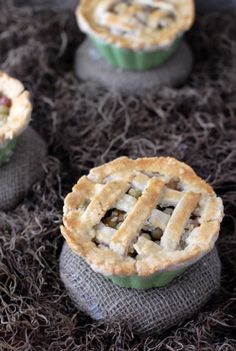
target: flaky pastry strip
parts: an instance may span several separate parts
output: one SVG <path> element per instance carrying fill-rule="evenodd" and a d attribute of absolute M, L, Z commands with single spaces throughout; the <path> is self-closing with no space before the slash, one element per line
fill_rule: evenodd
<path fill-rule="evenodd" d="M 161 239 L 161 244 L 164 248 L 172 250 L 176 250 L 178 245 L 185 226 L 191 214 L 196 207 L 198 203 L 200 198 L 200 194 L 188 192 L 183 194 L 182 198 L 179 202 L 174 210 Z"/>
<path fill-rule="evenodd" d="M 86 227 L 92 227 L 99 223 L 106 213 L 129 188 L 129 184 L 125 182 L 121 181 L 111 181 L 105 185 L 101 191 L 94 197 L 88 206 L 86 210 L 82 216 L 82 221 L 85 223 Z"/>
<path fill-rule="evenodd" d="M 156 178 L 152 178 L 148 183 L 147 187 L 144 191 L 141 197 L 140 196 L 135 205 L 113 237 L 111 243 L 111 247 L 114 251 L 119 253 L 122 255 L 127 254 L 130 244 L 139 234 L 140 231 L 150 216 L 152 211 L 156 206 L 159 201 L 164 184 L 163 182 Z"/>

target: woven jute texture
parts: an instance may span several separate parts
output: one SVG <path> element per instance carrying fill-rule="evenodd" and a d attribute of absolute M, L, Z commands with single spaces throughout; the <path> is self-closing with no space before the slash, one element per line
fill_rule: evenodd
<path fill-rule="evenodd" d="M 165 287 L 140 291 L 133 289 L 120 288 L 99 274 L 95 273 L 84 260 L 70 250 L 69 246 L 65 242 L 60 258 L 60 276 L 69 294 L 80 310 L 97 320 L 104 320 L 105 324 L 117 321 L 123 321 L 132 327 L 134 331 L 145 334 L 154 332 L 159 333 L 183 321 L 199 310 L 207 301 L 212 294 L 217 291 L 220 285 L 220 277 L 221 265 L 216 249 L 213 250 L 190 268 L 181 276 Z"/>
<path fill-rule="evenodd" d="M 44 142 L 32 128 L 29 127 L 19 138 L 14 153 L 9 162 L 0 168 L 0 210 L 7 210 L 11 209 L 19 203 L 32 187 L 33 184 L 42 177 L 43 173 L 42 163 L 46 153 L 46 146 Z"/>
<path fill-rule="evenodd" d="M 143 71 L 129 71 L 114 67 L 108 63 L 106 61 L 99 53 L 89 40 L 87 39 L 80 46 L 76 52 L 75 63 L 75 72 L 78 77 L 85 81 L 90 81 L 101 84 L 109 89 L 116 90 L 130 94 L 138 94 L 142 95 L 164 86 L 178 86 L 184 83 L 187 79 L 191 71 L 193 62 L 193 55 L 188 45 L 184 42 L 181 43 L 177 50 L 170 59 L 160 66 L 151 70 Z"/>

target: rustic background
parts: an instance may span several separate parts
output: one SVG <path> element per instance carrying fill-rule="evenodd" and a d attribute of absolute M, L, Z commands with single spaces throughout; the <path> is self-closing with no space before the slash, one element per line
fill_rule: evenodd
<path fill-rule="evenodd" d="M 163 89 L 145 97 L 122 96 L 90 83 L 77 81 L 73 72 L 73 58 L 75 50 L 83 38 L 78 29 L 72 12 L 68 10 L 32 9 L 28 7 L 16 9 L 4 1 L 0 1 L 1 10 L 0 25 L 0 65 L 2 69 L 22 80 L 31 92 L 34 107 L 32 125 L 48 144 L 49 156 L 44 165 L 45 176 L 43 181 L 36 183 L 31 192 L 15 210 L 0 213 L 0 351 L 48 350 L 52 351 L 71 350 L 188 350 L 236 350 L 236 312 L 236 232 L 235 227 L 236 215 L 236 149 L 235 141 L 236 119 L 236 25 L 234 13 L 200 17 L 193 31 L 187 37 L 195 56 L 194 69 L 186 85 L 180 89 Z M 91 167 L 123 154 L 134 157 L 145 155 L 170 155 L 187 162 L 202 176 L 212 184 L 224 201 L 226 214 L 217 246 L 223 265 L 221 289 L 198 314 L 160 336 L 154 334 L 146 337 L 135 336 L 129 327 L 119 323 L 107 326 L 95 322 L 76 309 L 59 278 L 59 257 L 63 242 L 59 229 L 62 214 L 63 198 L 78 178 Z"/>
<path fill-rule="evenodd" d="M 200 13 L 216 11 L 228 10 L 232 8 L 236 7 L 236 1 L 234 0 L 195 0 L 197 12 Z M 75 9 L 79 1 L 77 0 L 12 0 L 16 6 L 25 6 L 29 5 L 32 6 L 57 7 Z"/>

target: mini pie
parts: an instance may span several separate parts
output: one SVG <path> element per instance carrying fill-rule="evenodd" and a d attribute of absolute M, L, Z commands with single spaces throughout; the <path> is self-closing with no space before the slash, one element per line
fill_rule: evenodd
<path fill-rule="evenodd" d="M 18 135 L 25 129 L 29 122 L 31 114 L 32 107 L 29 98 L 29 93 L 24 88 L 24 87 L 20 81 L 9 76 L 5 72 L 0 71 L 0 165 L 7 161 L 10 156 L 15 145 L 15 140 Z"/>
<path fill-rule="evenodd" d="M 193 0 L 99 0 L 81 0 L 76 12 L 77 17 L 80 28 L 91 37 L 97 47 L 100 51 L 111 63 L 127 69 L 144 69 L 159 65 L 167 59 L 175 49 L 182 34 L 190 28 L 194 19 L 194 7 Z M 131 64 L 130 60 L 134 60 L 139 67 Z"/>
<path fill-rule="evenodd" d="M 73 188 L 72 192 L 65 197 L 63 223 L 61 231 L 70 247 L 83 258 L 87 261 L 94 271 L 101 273 L 121 286 L 140 288 L 148 288 L 166 284 L 190 265 L 195 262 L 212 249 L 218 236 L 221 222 L 223 217 L 223 206 L 222 201 L 214 192 L 210 185 L 200 178 L 196 174 L 188 165 L 169 157 L 130 159 L 126 157 L 122 157 L 91 170 L 88 176 L 83 176 Z"/>

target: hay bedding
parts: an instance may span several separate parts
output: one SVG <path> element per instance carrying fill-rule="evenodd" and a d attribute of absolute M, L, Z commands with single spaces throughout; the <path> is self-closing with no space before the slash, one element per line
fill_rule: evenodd
<path fill-rule="evenodd" d="M 196 29 L 188 38 L 195 52 L 196 61 L 193 73 L 186 86 L 180 90 L 164 89 L 141 99 L 111 93 L 93 84 L 77 82 L 71 69 L 73 53 L 82 36 L 78 32 L 72 14 L 66 11 L 60 12 L 45 10 L 34 12 L 28 8 L 17 10 L 5 5 L 1 8 L 0 27 L 0 56 L 1 68 L 21 79 L 32 92 L 34 106 L 33 125 L 48 143 L 50 156 L 44 166 L 46 174 L 44 181 L 35 185 L 34 190 L 15 210 L 7 213 L 0 212 L 0 350 L 50 350 L 192 350 L 235 350 L 236 280 L 235 200 L 236 156 L 235 138 L 236 122 L 236 30 L 235 15 L 215 15 L 201 20 Z M 218 193 L 223 197 L 227 214 L 223 224 L 221 236 L 218 245 L 223 264 L 222 287 L 220 293 L 214 298 L 192 319 L 160 336 L 154 335 L 144 338 L 134 335 L 129 327 L 118 324 L 106 326 L 94 322 L 77 310 L 67 295 L 59 279 L 58 260 L 63 241 L 58 230 L 64 196 L 79 176 L 95 165 L 123 154 L 131 156 L 169 154 L 189 163 L 204 177 L 214 185 Z"/>

